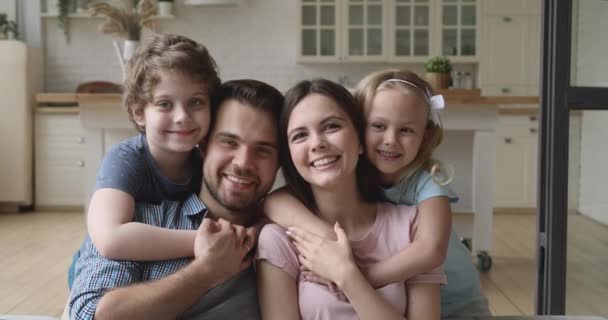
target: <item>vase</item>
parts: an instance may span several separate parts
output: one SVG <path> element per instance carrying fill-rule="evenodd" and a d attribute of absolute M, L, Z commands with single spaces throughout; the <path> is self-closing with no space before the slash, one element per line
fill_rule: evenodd
<path fill-rule="evenodd" d="M 127 63 L 130 58 L 132 57 L 136 50 L 139 43 L 138 41 L 132 40 L 125 40 L 123 44 L 123 53 L 122 57 L 123 57 L 125 63 Z"/>
<path fill-rule="evenodd" d="M 449 73 L 445 73 L 427 72 L 425 76 L 426 79 L 429 83 L 435 89 L 446 89 L 448 88 L 450 84 L 451 78 Z"/>
<path fill-rule="evenodd" d="M 172 7 L 173 3 L 172 2 L 164 1 L 159 1 L 158 4 L 158 16 L 171 16 L 172 14 Z"/>

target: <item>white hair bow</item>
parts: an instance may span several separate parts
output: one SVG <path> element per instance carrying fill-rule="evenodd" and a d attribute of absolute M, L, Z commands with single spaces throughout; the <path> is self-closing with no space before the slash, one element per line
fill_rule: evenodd
<path fill-rule="evenodd" d="M 445 103 L 444 99 L 442 95 L 436 95 L 429 98 L 430 111 L 429 114 L 430 121 L 431 119 L 437 126 L 442 127 L 440 117 L 440 113 L 444 108 L 445 110 Z"/>

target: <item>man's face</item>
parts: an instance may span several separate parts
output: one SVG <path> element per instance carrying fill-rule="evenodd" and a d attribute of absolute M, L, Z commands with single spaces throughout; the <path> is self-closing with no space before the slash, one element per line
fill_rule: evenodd
<path fill-rule="evenodd" d="M 241 210 L 246 209 L 257 203 L 270 189 L 273 184 L 278 168 L 278 149 L 277 128 L 270 113 L 241 103 L 234 99 L 228 99 L 220 105 L 213 130 L 208 138 L 203 167 L 203 183 L 202 200 L 209 206 L 216 204 L 236 213 Z"/>

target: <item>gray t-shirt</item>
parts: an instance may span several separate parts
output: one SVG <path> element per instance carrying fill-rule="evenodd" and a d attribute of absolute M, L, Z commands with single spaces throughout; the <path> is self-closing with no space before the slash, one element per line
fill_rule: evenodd
<path fill-rule="evenodd" d="M 182 182 L 174 182 L 162 174 L 150 151 L 144 133 L 123 141 L 112 147 L 104 157 L 97 175 L 95 189 L 110 188 L 121 190 L 133 196 L 136 202 L 143 202 L 158 203 L 162 200 L 182 200 L 193 193 L 198 194 L 201 187 L 202 158 L 197 147 L 192 151 L 189 161 L 189 177 Z"/>
<path fill-rule="evenodd" d="M 256 276 L 253 266 L 244 271 L 229 280 L 210 290 L 191 308 L 177 319 L 209 320 L 234 319 L 260 319 L 256 282 Z"/>

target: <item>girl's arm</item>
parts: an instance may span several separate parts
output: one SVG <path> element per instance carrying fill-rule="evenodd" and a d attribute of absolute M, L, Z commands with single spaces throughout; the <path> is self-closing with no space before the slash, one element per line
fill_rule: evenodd
<path fill-rule="evenodd" d="M 294 196 L 285 188 L 281 188 L 270 194 L 264 201 L 264 212 L 269 219 L 286 229 L 290 227 L 297 227 L 314 233 L 321 236 L 326 236 L 335 239 L 335 234 L 329 225 L 314 214 L 298 199 Z"/>
<path fill-rule="evenodd" d="M 135 202 L 131 195 L 118 189 L 104 188 L 95 191 L 89 204 L 87 223 L 88 232 L 94 245 L 99 253 L 107 259 L 141 261 L 146 261 L 172 259 L 184 257 L 192 257 L 194 253 L 194 242 L 196 235 L 196 230 L 177 230 L 158 227 L 132 221 L 134 216 Z"/>
<path fill-rule="evenodd" d="M 328 279 L 336 284 L 346 296 L 360 319 L 404 319 L 403 315 L 377 293 L 355 264 L 348 239 L 343 229 L 336 223 L 334 229 L 337 241 L 327 239 L 306 231 L 295 228 L 290 228 L 288 234 L 293 240 L 294 245 L 299 253 L 299 260 L 305 267 L 322 277 Z"/>
<path fill-rule="evenodd" d="M 397 282 L 406 280 L 414 276 L 431 270 L 441 265 L 445 260 L 451 228 L 452 214 L 448 198 L 444 196 L 439 196 L 424 200 L 418 204 L 418 217 L 419 221 L 414 240 L 409 246 L 389 258 L 374 265 L 366 271 L 368 280 L 375 287 L 381 287 L 389 283 Z"/>
<path fill-rule="evenodd" d="M 406 284 L 407 302 L 407 307 L 406 318 L 409 320 L 439 320 L 441 315 L 440 308 L 440 285 L 433 283 L 417 283 L 415 284 Z"/>
<path fill-rule="evenodd" d="M 260 307 L 261 319 L 269 320 L 278 319 L 300 319 L 299 313 L 297 287 L 296 281 L 284 271 L 274 266 L 265 260 L 257 260 L 256 269 L 259 305 Z"/>

